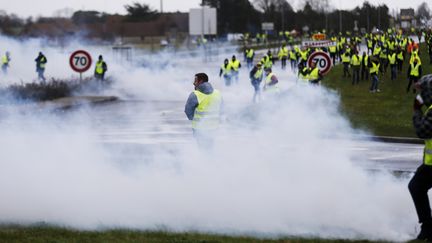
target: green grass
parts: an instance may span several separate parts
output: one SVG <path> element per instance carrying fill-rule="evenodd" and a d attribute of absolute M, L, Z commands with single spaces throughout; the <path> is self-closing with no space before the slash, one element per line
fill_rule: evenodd
<path fill-rule="evenodd" d="M 408 83 L 407 76 L 407 63 L 405 60 L 402 73 L 398 74 L 397 80 L 390 81 L 390 68 L 388 68 L 387 73 L 380 77 L 380 81 L 379 85 L 380 93 L 369 93 L 370 80 L 361 80 L 359 85 L 352 85 L 351 78 L 342 78 L 343 70 L 342 65 L 336 65 L 325 77 L 322 83 L 328 87 L 337 90 L 341 97 L 341 105 L 340 110 L 351 122 L 353 127 L 368 130 L 374 135 L 383 136 L 412 137 L 416 137 L 412 125 L 412 121 L 413 101 L 415 96 L 412 92 L 406 93 L 406 88 Z M 429 59 L 425 44 L 422 44 L 420 50 L 423 71 L 423 75 L 432 73 L 432 65 L 429 64 Z"/>
<path fill-rule="evenodd" d="M 319 243 L 336 242 L 371 242 L 369 241 L 362 241 L 311 239 L 291 238 L 269 239 L 261 239 L 249 237 L 237 237 L 211 234 L 189 233 L 171 233 L 163 231 L 152 231 L 118 230 L 96 231 L 80 231 L 58 227 L 42 226 L 32 226 L 28 227 L 20 226 L 0 226 L 0 242 L 30 242 L 34 243 L 41 242 L 90 242 L 131 242 L 166 243 L 255 243 L 291 243 L 300 242 L 311 243 L 315 242 Z"/>

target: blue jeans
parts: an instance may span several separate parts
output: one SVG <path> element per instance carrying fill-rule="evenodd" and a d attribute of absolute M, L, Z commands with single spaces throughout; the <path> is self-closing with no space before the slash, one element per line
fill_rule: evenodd
<path fill-rule="evenodd" d="M 378 75 L 376 74 L 372 74 L 371 77 L 371 84 L 370 91 L 376 91 L 378 88 L 378 84 L 379 80 L 378 79 Z"/>

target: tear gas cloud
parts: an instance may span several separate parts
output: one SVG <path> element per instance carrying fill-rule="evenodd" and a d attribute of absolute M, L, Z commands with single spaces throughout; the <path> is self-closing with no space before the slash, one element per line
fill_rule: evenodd
<path fill-rule="evenodd" d="M 275 68 L 285 95 L 278 102 L 267 99 L 255 106 L 251 102 L 253 90 L 244 69 L 238 85 L 226 89 L 217 75 L 224 56 L 211 63 L 203 63 L 201 58 L 174 58 L 166 54 L 152 58 L 170 60 L 170 65 L 161 70 L 140 67 L 139 62 L 120 64 L 115 63 L 112 56 L 106 55 L 109 69 L 108 74 L 117 81 L 108 94 L 114 94 L 125 100 L 143 100 L 150 105 L 134 111 L 140 118 L 159 112 L 151 103 L 157 101 L 170 102 L 178 120 L 184 120 L 183 105 L 192 88 L 193 75 L 198 72 L 207 72 L 213 85 L 222 90 L 226 110 L 227 122 L 222 128 L 213 151 L 200 151 L 189 132 L 182 138 L 167 138 L 170 142 L 149 146 L 147 135 L 138 136 L 140 128 L 155 124 L 155 132 L 164 133 L 177 126 L 188 132 L 190 124 L 186 121 L 166 125 L 162 116 L 152 116 L 150 120 L 139 120 L 132 124 L 122 121 L 123 117 L 111 117 L 119 120 L 123 129 L 135 128 L 138 133 L 133 142 L 116 141 L 113 147 L 107 147 L 101 129 L 104 121 L 95 122 L 94 110 L 103 108 L 85 108 L 65 114 L 34 112 L 23 114 L 14 112 L 13 108 L 4 107 L 0 127 L 1 158 L 0 163 L 0 217 L 4 223 L 27 223 L 44 222 L 83 229 L 102 229 L 116 227 L 151 230 L 163 227 L 173 231 L 194 231 L 276 237 L 286 235 L 401 241 L 413 237 L 417 218 L 407 188 L 407 179 L 394 177 L 384 172 L 372 175 L 353 162 L 354 152 L 347 149 L 352 134 L 361 132 L 353 130 L 348 121 L 338 113 L 339 96 L 327 89 L 295 85 L 295 77 L 289 72 Z M 12 52 L 12 60 L 11 77 L 33 77 L 33 59 L 41 45 L 39 40 L 18 42 L 2 38 L 3 46 Z M 48 60 L 47 76 L 68 76 L 67 52 L 79 45 L 74 44 L 63 49 L 45 47 Z M 129 152 L 139 159 L 128 162 Z M 98 53 L 102 50 L 90 49 L 91 53 Z M 23 65 L 14 67 L 22 61 Z"/>

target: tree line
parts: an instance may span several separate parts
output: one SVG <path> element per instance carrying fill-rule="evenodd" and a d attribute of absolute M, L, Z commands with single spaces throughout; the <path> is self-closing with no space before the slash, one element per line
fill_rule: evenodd
<path fill-rule="evenodd" d="M 295 10 L 287 0 L 202 0 L 202 5 L 217 8 L 218 32 L 221 36 L 228 33 L 260 33 L 262 22 L 270 22 L 274 24 L 275 31 L 297 30 L 324 31 L 334 33 L 353 31 L 356 26 L 360 31 L 363 27 L 366 31 L 371 31 L 372 28 L 385 29 L 389 28 L 391 24 L 391 18 L 390 11 L 387 5 L 383 4 L 375 6 L 367 1 L 351 10 L 339 10 L 331 5 L 330 0 L 307 0 L 300 9 Z M 35 21 L 31 18 L 22 19 L 13 14 L 9 15 L 0 10 L 0 32 L 6 35 L 17 36 L 30 34 L 34 23 L 57 22 L 58 18 L 39 17 Z M 134 2 L 124 7 L 128 14 L 121 16 L 122 21 L 129 22 L 142 22 L 151 21 L 158 18 L 162 14 L 144 3 Z M 77 11 L 67 18 L 77 25 L 105 22 L 110 14 L 91 10 L 89 11 Z M 416 16 L 418 23 L 422 23 L 430 18 L 430 9 L 425 1 L 416 9 Z"/>

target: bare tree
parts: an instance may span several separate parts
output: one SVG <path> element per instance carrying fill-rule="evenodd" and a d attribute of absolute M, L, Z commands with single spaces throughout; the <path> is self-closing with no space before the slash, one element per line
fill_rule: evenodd
<path fill-rule="evenodd" d="M 303 8 L 308 2 L 309 4 L 313 10 L 319 13 L 330 12 L 332 7 L 331 4 L 331 0 L 305 0 L 303 4 Z"/>
<path fill-rule="evenodd" d="M 273 10 L 280 10 L 277 12 L 284 11 L 288 11 L 292 12 L 294 10 L 293 9 L 290 3 L 286 0 L 254 0 L 253 2 L 255 7 L 260 11 L 267 13 L 271 12 Z"/>
<path fill-rule="evenodd" d="M 428 4 L 425 2 L 423 2 L 418 6 L 417 11 L 417 16 L 422 20 L 428 20 L 430 17 L 430 10 Z"/>

